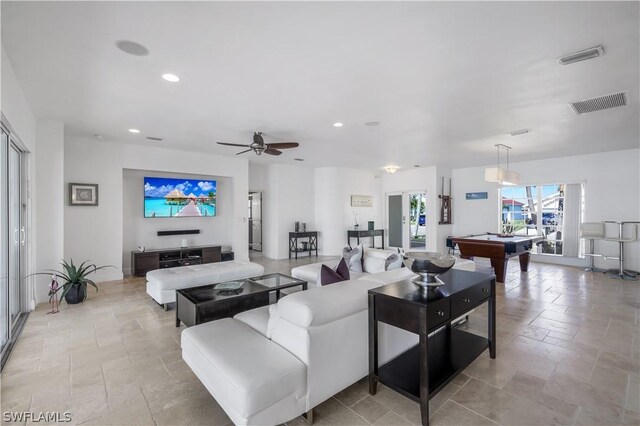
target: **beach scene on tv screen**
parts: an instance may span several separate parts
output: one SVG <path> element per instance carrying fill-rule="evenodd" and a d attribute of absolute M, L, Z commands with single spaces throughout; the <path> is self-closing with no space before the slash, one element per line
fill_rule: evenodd
<path fill-rule="evenodd" d="M 216 181 L 167 178 L 144 177 L 144 217 L 149 218 L 192 217 L 211 217 L 216 215 Z"/>

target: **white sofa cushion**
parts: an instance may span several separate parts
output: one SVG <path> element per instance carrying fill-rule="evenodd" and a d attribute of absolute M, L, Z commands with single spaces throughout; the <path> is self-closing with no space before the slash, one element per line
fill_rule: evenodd
<path fill-rule="evenodd" d="M 298 413 L 304 411 L 304 398 L 307 390 L 306 375 L 306 366 L 297 358 L 279 345 L 266 338 L 237 319 L 226 318 L 184 329 L 181 336 L 181 343 L 183 358 L 229 416 L 237 424 L 246 424 L 248 419 L 282 401 L 291 400 L 287 406 L 298 405 Z M 289 414 L 283 413 L 283 417 L 276 422 L 290 421 Z"/>
<path fill-rule="evenodd" d="M 268 325 L 271 313 L 269 308 L 278 306 L 274 304 L 256 308 L 242 312 L 234 316 L 234 319 L 238 320 L 246 324 L 253 329 L 264 336 L 270 338 L 268 331 Z"/>
<path fill-rule="evenodd" d="M 281 318 L 303 327 L 316 326 L 337 320 L 363 310 L 367 309 L 368 300 L 366 296 L 368 290 L 380 286 L 379 282 L 366 281 L 366 279 L 358 280 L 352 280 L 347 281 L 328 286 L 313 288 L 309 290 L 289 295 L 278 302 L 278 313 Z"/>
<path fill-rule="evenodd" d="M 304 265 L 296 267 L 291 269 L 291 275 L 295 278 L 303 280 L 308 282 L 310 286 L 315 285 L 320 286 L 320 275 L 321 267 L 323 263 L 316 263 L 312 264 Z M 363 272 L 355 272 L 350 270 L 350 279 L 356 279 L 365 275 L 367 275 Z M 332 261 L 330 262 L 325 262 L 324 264 L 332 268 L 336 267 L 339 261 Z"/>

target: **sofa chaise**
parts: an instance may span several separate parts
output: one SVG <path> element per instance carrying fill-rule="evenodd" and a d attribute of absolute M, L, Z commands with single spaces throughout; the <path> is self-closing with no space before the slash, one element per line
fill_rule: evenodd
<path fill-rule="evenodd" d="M 150 271 L 146 274 L 147 286 L 147 293 L 159 304 L 163 305 L 166 311 L 168 303 L 176 302 L 176 290 L 184 288 L 216 283 L 231 280 L 248 278 L 264 274 L 264 266 L 248 261 L 233 260 L 229 261 L 161 269 Z"/>
<path fill-rule="evenodd" d="M 368 371 L 368 290 L 415 276 L 408 268 L 400 268 L 299 292 L 285 296 L 275 304 L 240 313 L 234 317 L 198 325 L 184 330 L 181 335 L 182 357 L 236 425 L 272 425 L 286 422 L 302 414 L 311 415 L 314 407 L 367 375 Z M 416 335 L 385 324 L 379 324 L 379 361 L 383 364 L 418 343 Z"/>

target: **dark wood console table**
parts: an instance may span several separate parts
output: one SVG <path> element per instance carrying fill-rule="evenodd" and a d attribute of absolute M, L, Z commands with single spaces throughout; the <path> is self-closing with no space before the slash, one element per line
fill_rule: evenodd
<path fill-rule="evenodd" d="M 384 236 L 384 232 L 383 228 L 378 230 L 347 230 L 347 243 L 350 248 L 351 246 L 351 239 L 356 237 L 357 245 L 361 244 L 360 243 L 360 238 L 371 237 L 371 247 L 375 247 L 375 237 L 381 237 L 381 246 L 376 248 L 384 249 L 385 245 Z"/>
<path fill-rule="evenodd" d="M 496 320 L 495 275 L 486 273 L 451 270 L 440 277 L 446 284 L 434 291 L 424 292 L 408 280 L 369 290 L 369 393 L 376 394 L 378 381 L 420 404 L 422 424 L 429 425 L 429 400 L 488 348 L 492 359 L 496 358 Z M 383 322 L 419 335 L 419 344 L 410 349 L 382 366 L 378 366 L 378 322 Z M 488 303 L 488 339 L 451 326 L 451 322 L 486 302 Z"/>
<path fill-rule="evenodd" d="M 158 269 L 199 264 L 213 263 L 223 261 L 233 260 L 234 256 L 233 252 L 227 251 L 222 251 L 221 246 L 195 246 L 197 247 L 177 248 L 149 250 L 144 252 L 136 251 L 131 252 L 131 261 L 132 273 L 136 276 L 145 276 L 147 272 Z"/>
<path fill-rule="evenodd" d="M 296 260 L 298 257 L 298 253 L 304 253 L 308 252 L 308 256 L 312 256 L 312 251 L 315 251 L 316 258 L 318 255 L 318 235 L 317 231 L 311 231 L 307 232 L 289 232 L 289 258 L 291 258 L 293 252 Z M 307 246 L 306 250 L 298 247 L 298 239 L 308 239 Z"/>

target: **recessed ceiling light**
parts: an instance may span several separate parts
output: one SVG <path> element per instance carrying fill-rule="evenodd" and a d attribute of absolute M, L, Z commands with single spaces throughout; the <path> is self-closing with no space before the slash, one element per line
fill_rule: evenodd
<path fill-rule="evenodd" d="M 380 122 L 378 121 L 371 121 L 367 122 L 364 122 L 365 126 L 369 126 L 371 127 L 380 125 Z"/>
<path fill-rule="evenodd" d="M 163 74 L 162 77 L 163 79 L 169 82 L 179 82 L 180 80 L 180 78 L 174 74 L 166 73 L 167 74 Z"/>
<path fill-rule="evenodd" d="M 301 162 L 305 160 L 301 158 L 300 158 L 294 158 L 295 161 L 300 161 Z"/>
<path fill-rule="evenodd" d="M 164 138 L 156 137 L 146 137 L 146 139 L 156 141 L 162 141 L 163 139 Z"/>
<path fill-rule="evenodd" d="M 342 127 L 343 125 L 344 124 L 340 122 L 337 122 L 333 123 L 333 126 L 336 127 Z"/>
<path fill-rule="evenodd" d="M 514 136 L 516 136 L 531 133 L 531 130 L 529 129 L 522 129 L 520 130 L 514 131 L 509 133 L 509 135 Z"/>
<path fill-rule="evenodd" d="M 582 61 L 595 58 L 604 55 L 604 48 L 599 45 L 591 48 L 569 54 L 562 57 L 558 58 L 558 62 L 562 65 L 566 65 L 571 64 Z"/>
<path fill-rule="evenodd" d="M 130 128 L 128 131 L 131 133 L 137 134 L 140 133 L 140 130 L 134 128 Z"/>
<path fill-rule="evenodd" d="M 145 56 L 149 55 L 149 50 L 144 46 L 138 43 L 132 41 L 126 40 L 120 40 L 115 43 L 117 48 L 126 53 L 136 56 Z"/>

